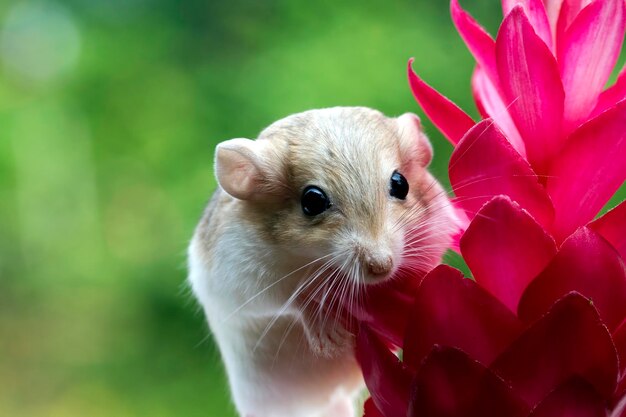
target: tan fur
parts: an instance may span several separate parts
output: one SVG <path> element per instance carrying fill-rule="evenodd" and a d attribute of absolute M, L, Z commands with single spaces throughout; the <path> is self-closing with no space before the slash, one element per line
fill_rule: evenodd
<path fill-rule="evenodd" d="M 423 181 L 423 166 L 414 167 L 421 158 L 417 140 L 401 154 L 401 139 L 398 127 L 393 120 L 385 117 L 379 112 L 364 107 L 311 111 L 292 116 L 275 123 L 261 133 L 258 140 L 272 142 L 266 154 L 267 173 L 271 173 L 271 179 L 265 186 L 276 194 L 268 201 L 243 203 L 241 208 L 243 214 L 264 237 L 275 243 L 285 245 L 286 249 L 309 247 L 323 243 L 335 234 L 348 216 L 357 223 L 360 218 L 362 230 L 369 232 L 374 240 L 378 237 L 389 198 L 387 194 L 389 177 L 367 174 L 383 171 L 382 161 L 388 162 L 389 175 L 397 168 L 413 183 Z M 301 215 L 300 195 L 305 185 L 314 184 L 332 192 L 330 196 L 337 211 L 323 216 L 324 227 L 311 228 L 311 224 L 321 219 L 310 220 Z M 412 206 L 421 202 L 421 196 L 418 188 L 412 188 L 410 199 L 401 205 Z M 233 198 L 222 192 L 222 204 Z"/>
<path fill-rule="evenodd" d="M 262 132 L 256 142 L 228 141 L 225 146 L 255 150 L 249 161 L 236 160 L 254 179 L 223 171 L 221 179 L 239 178 L 240 182 L 224 188 L 236 190 L 242 201 L 218 189 L 205 211 L 190 247 L 190 281 L 205 310 L 226 365 L 234 398 L 240 413 L 264 417 L 325 416 L 327 407 L 341 408 L 334 399 L 341 392 L 339 403 L 348 401 L 360 385 L 359 371 L 351 351 L 351 335 L 344 329 L 325 325 L 326 319 L 319 317 L 320 297 L 315 295 L 318 284 L 302 289 L 320 264 L 314 264 L 317 258 L 340 254 L 321 278 L 341 279 L 341 274 L 357 280 L 355 287 L 389 278 L 399 269 L 412 270 L 434 266 L 446 247 L 452 227 L 452 214 L 444 191 L 425 168 L 433 153 L 416 117 L 408 114 L 394 120 L 372 109 L 338 107 L 300 113 L 276 122 Z M 303 189 L 311 185 L 319 186 L 329 196 L 332 205 L 326 212 L 314 217 L 304 216 L 300 202 Z M 389 196 L 389 181 L 395 169 L 403 174 L 411 185 L 406 201 Z M 264 406 L 275 393 L 277 385 L 291 393 L 292 399 L 286 393 L 274 400 L 281 404 Z M 339 292 L 330 280 L 331 296 Z M 218 152 L 217 169 L 228 169 L 222 166 Z M 417 253 L 420 266 L 411 265 Z M 246 163 L 254 163 L 254 169 L 245 169 Z M 302 294 L 293 300 L 293 293 Z"/>

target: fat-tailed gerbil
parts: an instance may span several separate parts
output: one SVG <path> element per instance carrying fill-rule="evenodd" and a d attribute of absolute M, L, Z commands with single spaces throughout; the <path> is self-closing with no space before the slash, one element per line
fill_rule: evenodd
<path fill-rule="evenodd" d="M 332 313 L 349 303 L 360 302 L 364 286 L 392 279 L 400 271 L 427 270 L 438 262 L 449 241 L 453 215 L 445 192 L 426 169 L 433 152 L 417 118 L 413 113 L 390 119 L 373 109 L 338 107 L 295 114 L 275 123 L 263 131 L 257 140 L 235 139 L 218 144 L 214 165 L 219 186 L 200 221 L 189 249 L 189 281 L 206 314 L 211 329 L 222 355 L 237 410 L 243 417 L 352 417 L 353 399 L 362 386 L 362 377 L 353 355 L 352 335 Z"/>

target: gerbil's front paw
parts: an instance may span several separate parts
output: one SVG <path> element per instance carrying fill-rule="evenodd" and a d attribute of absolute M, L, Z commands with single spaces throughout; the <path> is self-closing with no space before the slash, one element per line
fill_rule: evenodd
<path fill-rule="evenodd" d="M 337 356 L 352 349 L 354 336 L 347 330 L 340 326 L 335 326 L 327 328 L 315 328 L 307 330 L 307 338 L 311 349 L 316 355 L 329 358 Z"/>

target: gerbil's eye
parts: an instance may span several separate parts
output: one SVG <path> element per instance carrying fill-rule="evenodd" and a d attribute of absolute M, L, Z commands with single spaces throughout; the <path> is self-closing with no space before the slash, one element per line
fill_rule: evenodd
<path fill-rule="evenodd" d="M 315 216 L 320 214 L 327 210 L 331 206 L 330 201 L 327 196 L 322 189 L 316 186 L 307 186 L 304 190 L 302 194 L 301 201 L 302 209 L 305 215 L 310 216 Z"/>
<path fill-rule="evenodd" d="M 406 199 L 409 189 L 409 185 L 405 177 L 397 171 L 394 171 L 391 177 L 390 182 L 390 190 L 389 192 L 391 196 L 402 200 Z"/>

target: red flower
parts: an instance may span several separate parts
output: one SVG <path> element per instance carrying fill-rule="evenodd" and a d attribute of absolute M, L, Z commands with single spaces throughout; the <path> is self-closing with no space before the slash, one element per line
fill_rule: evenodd
<path fill-rule="evenodd" d="M 457 204 L 468 218 L 457 246 L 476 280 L 465 279 L 460 272 L 443 264 L 432 271 L 417 285 L 409 280 L 398 280 L 370 295 L 357 343 L 357 355 L 372 397 L 365 405 L 366 416 L 450 416 L 547 416 L 626 416 L 626 202 L 589 224 L 626 178 L 626 76 L 624 71 L 615 85 L 602 92 L 621 48 L 626 22 L 626 8 L 624 0 L 502 0 L 505 17 L 495 41 L 453 0 L 451 17 L 478 63 L 472 82 L 476 102 L 485 119 L 477 124 L 458 107 L 418 78 L 409 67 L 409 81 L 414 94 L 430 118 L 455 146 L 448 169 Z M 389 343 L 403 348 L 402 363 L 388 348 Z"/>
<path fill-rule="evenodd" d="M 626 240 L 626 202 L 591 225 L 579 229 L 557 249 L 553 240 L 529 214 L 506 197 L 496 197 L 482 208 L 461 240 L 461 251 L 477 281 L 464 278 L 459 271 L 444 265 L 439 266 L 426 276 L 417 290 L 408 320 L 408 328 L 403 343 L 403 362 L 399 361 L 375 333 L 363 324 L 358 338 L 357 353 L 372 399 L 366 410 L 367 416 L 560 416 L 591 416 L 620 415 L 626 384 L 626 268 L 624 263 Z"/>
<path fill-rule="evenodd" d="M 626 68 L 614 86 L 602 91 L 618 58 L 625 32 L 626 8 L 623 0 L 545 0 L 545 5 L 539 0 L 502 0 L 506 15 L 495 41 L 461 8 L 456 0 L 451 0 L 452 20 L 478 63 L 472 82 L 474 97 L 483 116 L 493 119 L 476 125 L 467 114 L 416 76 L 409 66 L 408 73 L 412 91 L 428 116 L 456 147 L 450 165 L 450 177 L 459 205 L 465 209 L 471 219 L 478 209 L 494 195 L 506 194 L 526 208 L 560 242 L 580 226 L 590 221 L 626 179 L 626 102 Z"/>

